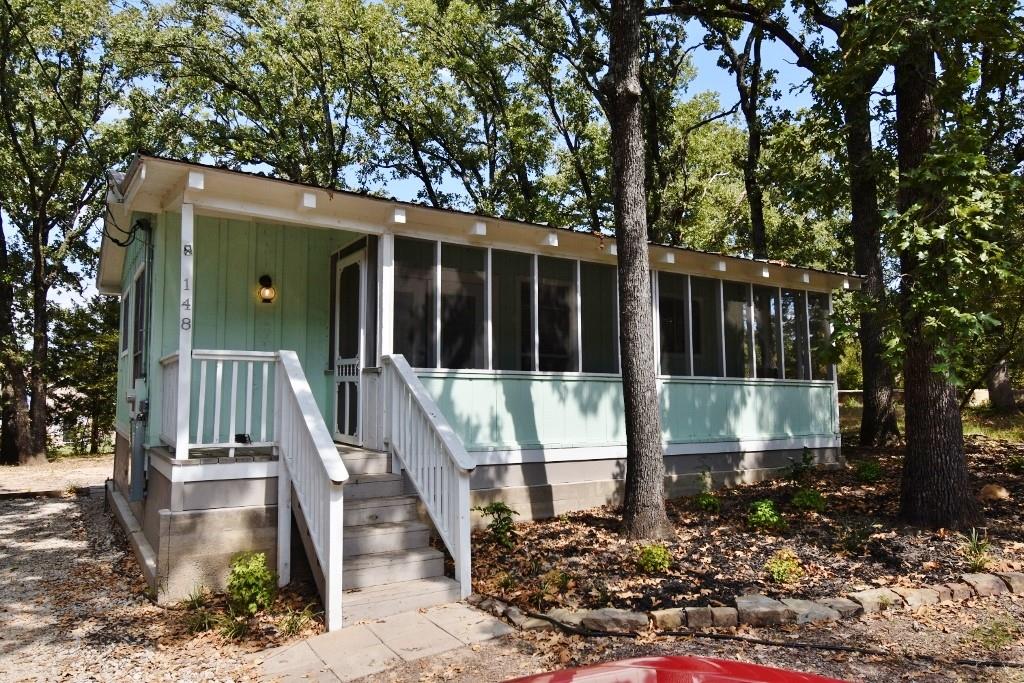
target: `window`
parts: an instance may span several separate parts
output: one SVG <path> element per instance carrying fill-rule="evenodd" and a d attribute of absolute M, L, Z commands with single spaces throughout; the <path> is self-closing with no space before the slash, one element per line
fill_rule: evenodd
<path fill-rule="evenodd" d="M 750 345 L 751 323 L 750 319 L 749 286 L 741 283 L 722 282 L 724 312 L 725 375 L 729 377 L 751 377 L 752 362 Z"/>
<path fill-rule="evenodd" d="M 614 373 L 618 372 L 617 283 L 615 266 L 580 262 L 582 370 L 586 372 Z"/>
<path fill-rule="evenodd" d="M 657 274 L 659 318 L 660 324 L 661 374 L 670 375 L 690 375 L 688 330 L 687 325 L 687 276 L 660 272 Z"/>
<path fill-rule="evenodd" d="M 133 380 L 146 378 L 145 355 L 145 328 L 146 324 L 145 287 L 145 271 L 140 271 L 134 282 L 132 294 L 133 309 L 132 354 L 132 374 Z"/>
<path fill-rule="evenodd" d="M 501 370 L 533 371 L 533 287 L 532 283 L 533 257 L 524 253 L 492 250 L 491 259 L 491 293 L 493 349 L 493 368 Z"/>
<path fill-rule="evenodd" d="M 773 287 L 753 286 L 752 290 L 754 309 L 754 337 L 755 343 L 757 376 L 764 378 L 782 378 L 779 360 L 780 331 L 779 326 L 779 306 L 778 289 Z"/>
<path fill-rule="evenodd" d="M 394 348 L 396 353 L 403 354 L 411 366 L 426 368 L 436 367 L 436 243 L 408 238 L 395 238 L 394 273 Z"/>
<path fill-rule="evenodd" d="M 705 278 L 691 277 L 690 282 L 692 344 L 693 348 L 693 376 L 722 376 L 721 313 L 719 294 L 719 281 Z"/>
<path fill-rule="evenodd" d="M 829 295 L 822 293 L 807 293 L 810 334 L 810 354 L 812 374 L 812 379 L 823 380 L 832 380 L 831 348 L 829 310 Z"/>
<path fill-rule="evenodd" d="M 782 308 L 782 326 L 785 379 L 810 379 L 810 371 L 808 358 L 807 322 L 805 292 L 783 289 L 781 302 Z"/>
<path fill-rule="evenodd" d="M 486 294 L 486 250 L 479 248 L 442 244 L 441 255 L 441 367 L 459 369 L 487 367 L 485 338 Z"/>
<path fill-rule="evenodd" d="M 578 371 L 577 336 L 576 261 L 549 257 L 538 257 L 538 316 L 539 354 L 538 363 L 540 371 Z"/>

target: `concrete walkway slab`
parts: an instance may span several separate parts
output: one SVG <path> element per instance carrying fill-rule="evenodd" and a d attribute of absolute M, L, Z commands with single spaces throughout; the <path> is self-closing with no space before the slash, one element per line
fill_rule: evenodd
<path fill-rule="evenodd" d="M 463 647 L 507 634 L 513 629 L 490 615 L 462 604 L 448 604 L 421 611 L 413 611 L 323 634 L 263 653 L 262 674 L 265 680 L 286 683 L 297 681 L 319 681 L 334 683 L 353 680 L 388 669 L 404 661 L 410 661 Z"/>
<path fill-rule="evenodd" d="M 389 617 L 367 625 L 379 638 L 387 646 L 405 661 L 410 661 L 461 647 L 463 643 L 429 620 L 423 614 L 407 612 Z"/>
<path fill-rule="evenodd" d="M 464 644 L 469 645 L 505 635 L 513 631 L 512 627 L 488 614 L 459 603 L 442 605 L 424 610 L 422 614 L 430 621 L 438 626 Z"/>

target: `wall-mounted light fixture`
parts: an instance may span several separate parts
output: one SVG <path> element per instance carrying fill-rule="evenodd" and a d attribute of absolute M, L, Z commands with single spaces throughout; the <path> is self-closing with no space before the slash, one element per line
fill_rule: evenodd
<path fill-rule="evenodd" d="M 274 288 L 271 276 L 264 274 L 258 280 L 259 284 L 258 295 L 262 303 L 272 303 L 277 295 L 276 289 Z"/>

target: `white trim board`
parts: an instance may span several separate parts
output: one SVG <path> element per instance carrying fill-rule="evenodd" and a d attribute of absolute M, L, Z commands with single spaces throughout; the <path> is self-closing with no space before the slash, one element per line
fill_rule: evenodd
<path fill-rule="evenodd" d="M 274 461 L 198 464 L 172 464 L 162 457 L 150 455 L 150 465 L 171 482 L 216 481 L 242 479 L 255 479 L 277 477 L 278 471 L 278 462 Z"/>
<path fill-rule="evenodd" d="M 581 461 L 619 459 L 626 458 L 626 444 L 617 444 L 604 446 L 579 446 L 544 448 L 498 449 L 470 451 L 470 455 L 476 462 L 477 466 Z M 784 450 L 837 448 L 841 448 L 841 436 L 809 436 L 780 439 L 761 439 L 684 443 L 669 443 L 662 445 L 665 456 L 753 452 Z"/>

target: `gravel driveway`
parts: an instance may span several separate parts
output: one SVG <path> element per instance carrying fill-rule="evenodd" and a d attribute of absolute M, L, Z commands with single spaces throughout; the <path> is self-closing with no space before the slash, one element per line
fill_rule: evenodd
<path fill-rule="evenodd" d="M 44 680 L 161 681 L 238 681 L 252 678 L 242 650 L 218 646 L 211 634 L 207 641 L 183 633 L 175 614 L 152 605 L 143 595 L 145 584 L 132 556 L 127 551 L 100 498 L 70 497 L 58 499 L 16 499 L 0 501 L 0 681 Z"/>

